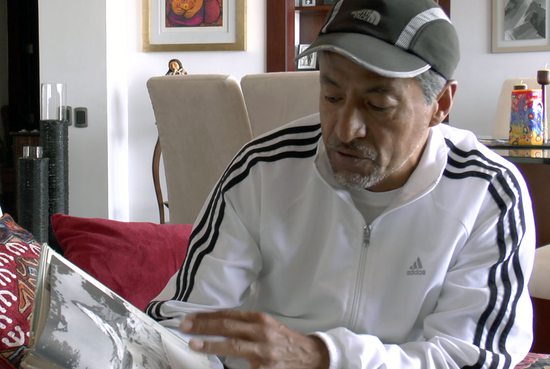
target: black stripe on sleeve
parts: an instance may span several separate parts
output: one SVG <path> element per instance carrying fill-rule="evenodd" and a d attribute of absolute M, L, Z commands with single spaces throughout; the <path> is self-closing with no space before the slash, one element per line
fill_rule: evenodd
<path fill-rule="evenodd" d="M 500 212 L 497 223 L 497 237 L 495 241 L 499 252 L 498 259 L 489 271 L 489 303 L 479 319 L 477 325 L 473 343 L 481 349 L 476 365 L 464 367 L 470 369 L 486 367 L 491 368 L 498 368 L 501 358 L 505 359 L 502 367 L 507 368 L 511 365 L 511 357 L 505 346 L 507 337 L 514 323 L 517 305 L 525 283 L 525 279 L 519 261 L 519 248 L 526 226 L 520 187 L 517 179 L 510 170 L 503 165 L 490 159 L 478 150 L 464 151 L 455 146 L 450 140 L 446 140 L 450 151 L 447 167 L 444 172 L 445 177 L 457 180 L 472 177 L 480 178 L 489 182 L 488 189 Z M 516 279 L 518 288 L 514 292 L 512 279 Z M 506 237 L 506 224 L 509 229 L 509 237 Z M 507 308 L 510 307 L 510 312 L 507 316 Z"/>
<path fill-rule="evenodd" d="M 205 210 L 191 233 L 187 254 L 182 267 L 177 273 L 176 291 L 172 299 L 186 301 L 193 288 L 196 274 L 203 258 L 213 250 L 219 234 L 219 228 L 223 220 L 225 204 L 224 194 L 247 177 L 254 166 L 261 162 L 273 162 L 290 158 L 306 158 L 314 156 L 317 150 L 317 146 L 320 136 L 320 123 L 311 125 L 297 126 L 279 130 L 254 140 L 243 147 L 228 166 L 215 187 L 209 199 Z M 167 319 L 161 314 L 162 301 L 153 301 L 147 308 L 147 313 L 157 320 Z"/>

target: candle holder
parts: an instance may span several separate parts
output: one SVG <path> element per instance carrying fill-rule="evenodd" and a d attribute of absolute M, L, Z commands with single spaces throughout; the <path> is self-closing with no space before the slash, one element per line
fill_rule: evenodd
<path fill-rule="evenodd" d="M 22 157 L 18 159 L 17 184 L 18 184 L 17 201 L 17 207 L 18 221 L 21 226 L 30 231 L 38 242 L 48 242 L 49 226 L 48 199 L 48 159 L 43 157 L 42 147 L 38 146 L 24 146 Z"/>
<path fill-rule="evenodd" d="M 542 91 L 538 89 L 530 89 L 522 83 L 514 86 L 511 96 L 511 110 L 509 136 L 509 144 L 514 145 L 535 145 L 539 146 L 544 144 L 545 129 L 544 125 L 543 116 Z"/>
<path fill-rule="evenodd" d="M 40 131 L 40 145 L 43 149 L 44 157 L 49 158 L 48 167 L 49 216 L 58 213 L 68 214 L 69 193 L 68 176 L 68 123 L 64 115 L 66 103 L 66 92 L 65 85 L 61 83 L 45 83 L 41 85 L 41 108 Z M 50 224 L 49 235 L 49 242 L 51 246 L 56 246 L 56 241 Z"/>
<path fill-rule="evenodd" d="M 548 143 L 549 139 L 548 124 L 547 116 L 546 99 L 546 85 L 550 84 L 550 72 L 547 68 L 537 71 L 537 83 L 541 85 L 542 95 L 543 116 L 544 138 L 544 144 Z"/>

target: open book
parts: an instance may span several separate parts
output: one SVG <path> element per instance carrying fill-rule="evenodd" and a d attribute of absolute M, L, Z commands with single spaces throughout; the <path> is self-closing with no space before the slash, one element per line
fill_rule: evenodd
<path fill-rule="evenodd" d="M 27 369 L 93 368 L 148 369 L 215 369 L 223 367 L 217 358 L 197 353 L 189 349 L 186 341 L 152 319 L 54 251 L 49 246 L 43 245 L 37 280 L 35 301 L 31 326 L 30 349 L 21 362 L 21 367 Z"/>

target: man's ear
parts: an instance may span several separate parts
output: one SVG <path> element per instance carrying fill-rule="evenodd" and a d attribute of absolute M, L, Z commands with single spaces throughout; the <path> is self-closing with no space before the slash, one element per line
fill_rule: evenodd
<path fill-rule="evenodd" d="M 456 80 L 449 80 L 445 86 L 438 96 L 435 106 L 436 106 L 435 111 L 430 122 L 430 126 L 434 126 L 442 122 L 449 113 L 452 107 L 454 96 L 456 92 L 458 84 Z"/>

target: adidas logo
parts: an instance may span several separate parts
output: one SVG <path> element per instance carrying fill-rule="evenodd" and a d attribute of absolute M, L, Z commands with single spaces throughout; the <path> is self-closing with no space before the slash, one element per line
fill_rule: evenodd
<path fill-rule="evenodd" d="M 406 273 L 406 274 L 410 276 L 413 275 L 425 275 L 426 273 L 425 269 L 424 269 L 421 261 L 419 257 L 418 257 L 416 261 L 410 266 Z"/>

